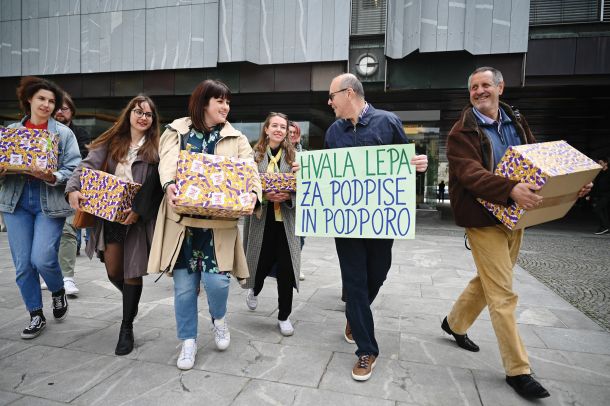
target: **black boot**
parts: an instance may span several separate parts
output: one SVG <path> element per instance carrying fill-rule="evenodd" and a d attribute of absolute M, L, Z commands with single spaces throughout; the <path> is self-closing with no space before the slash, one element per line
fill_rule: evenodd
<path fill-rule="evenodd" d="M 128 354 L 132 351 L 134 346 L 133 323 L 138 311 L 138 306 L 142 291 L 142 285 L 137 285 L 123 284 L 123 319 L 119 335 L 119 339 L 115 351 L 115 355 L 124 355 Z"/>
<path fill-rule="evenodd" d="M 123 321 L 120 329 L 119 338 L 115 350 L 115 354 L 120 356 L 129 354 L 133 349 L 134 345 L 133 324 Z"/>
<path fill-rule="evenodd" d="M 460 347 L 473 352 L 479 352 L 479 347 L 475 343 L 470 340 L 466 334 L 462 335 L 454 333 L 451 329 L 448 324 L 447 317 L 445 317 L 443 321 L 441 326 L 444 331 L 448 334 L 452 335 L 456 341 L 456 342 Z"/>

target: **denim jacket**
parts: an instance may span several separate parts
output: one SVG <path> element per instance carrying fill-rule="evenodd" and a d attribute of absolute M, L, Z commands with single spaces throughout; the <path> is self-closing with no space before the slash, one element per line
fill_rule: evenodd
<path fill-rule="evenodd" d="M 40 197 L 41 201 L 41 207 L 44 214 L 50 217 L 68 217 L 73 213 L 64 196 L 65 185 L 72 173 L 79 163 L 81 158 L 76 137 L 70 128 L 50 118 L 48 122 L 48 131 L 55 134 L 59 134 L 59 145 L 58 170 L 53 173 L 56 179 L 54 184 L 41 181 L 45 186 L 41 191 Z M 22 193 L 25 182 L 28 175 L 14 174 L 9 174 L 4 176 L 4 181 L 0 189 L 0 212 L 4 212 L 13 213 Z M 12 124 L 8 128 L 18 128 L 23 126 L 29 117 L 26 116 L 21 122 Z"/>

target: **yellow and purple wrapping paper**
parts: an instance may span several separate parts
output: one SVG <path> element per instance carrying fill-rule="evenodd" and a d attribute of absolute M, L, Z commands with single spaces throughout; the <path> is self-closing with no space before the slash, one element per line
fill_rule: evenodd
<path fill-rule="evenodd" d="M 31 129 L 23 128 L 0 128 L 0 168 L 6 169 L 10 172 L 23 172 L 32 168 L 34 162 L 39 168 L 48 170 L 53 172 L 58 170 L 58 161 L 59 139 L 58 135 L 52 134 L 46 130 Z"/>
<path fill-rule="evenodd" d="M 181 214 L 234 218 L 251 214 L 251 193 L 254 189 L 255 180 L 258 175 L 256 166 L 253 160 L 199 153 L 193 153 L 183 150 L 180 154 L 178 163 L 176 184 L 177 192 L 176 212 Z"/>
<path fill-rule="evenodd" d="M 544 188 L 538 193 L 543 194 L 545 184 L 552 178 L 557 176 L 573 174 L 577 172 L 596 170 L 599 165 L 564 141 L 547 142 L 509 147 L 496 169 L 494 174 L 524 183 L 534 184 Z M 507 227 L 512 230 L 527 211 L 515 202 L 509 206 L 494 204 L 479 198 L 478 201 Z M 564 203 L 569 200 L 563 196 L 548 198 L 543 198 L 548 202 Z"/>
<path fill-rule="evenodd" d="M 259 173 L 263 193 L 272 192 L 296 192 L 296 177 L 294 173 Z"/>
<path fill-rule="evenodd" d="M 80 176 L 81 186 L 81 193 L 85 198 L 80 204 L 80 208 L 84 211 L 109 221 L 116 222 L 123 222 L 127 217 L 126 210 L 131 208 L 135 196 L 140 189 L 142 185 L 124 181 L 113 175 L 98 170 L 94 170 L 87 168 L 83 168 Z"/>

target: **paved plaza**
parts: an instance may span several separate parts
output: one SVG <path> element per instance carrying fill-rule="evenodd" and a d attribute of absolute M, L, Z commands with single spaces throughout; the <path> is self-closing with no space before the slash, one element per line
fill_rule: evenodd
<path fill-rule="evenodd" d="M 291 317 L 296 329 L 293 337 L 282 337 L 276 325 L 277 298 L 274 279 L 268 279 L 255 312 L 247 310 L 244 291 L 233 281 L 228 306 L 232 343 L 226 352 L 216 351 L 210 332 L 205 293 L 200 297 L 199 350 L 194 370 L 181 373 L 175 365 L 180 345 L 175 333 L 172 280 L 146 276 L 140 311 L 135 323 L 136 350 L 124 358 L 113 355 L 121 317 L 121 300 L 115 288 L 107 281 L 102 263 L 79 256 L 76 275 L 81 294 L 70 302 L 69 318 L 58 324 L 51 317 L 49 292 L 43 292 L 48 326 L 42 336 L 27 342 L 18 336 L 29 320 L 16 286 L 6 233 L 0 233 L 0 405 L 124 405 L 189 405 L 518 405 L 531 403 L 549 405 L 610 405 L 610 334 L 519 266 L 515 273 L 515 290 L 519 294 L 518 323 L 536 376 L 551 393 L 551 398 L 535 402 L 524 401 L 506 384 L 495 337 L 486 310 L 468 333 L 481 348 L 479 354 L 461 350 L 440 328 L 442 319 L 475 271 L 470 252 L 465 249 L 460 229 L 424 220 L 418 228 L 416 240 L 395 242 L 392 269 L 374 305 L 376 332 L 382 352 L 371 380 L 361 383 L 352 380 L 350 372 L 355 361 L 354 348 L 341 337 L 345 321 L 340 294 L 340 273 L 333 239 L 307 238 L 303 253 L 303 269 L 306 276 L 295 299 Z"/>

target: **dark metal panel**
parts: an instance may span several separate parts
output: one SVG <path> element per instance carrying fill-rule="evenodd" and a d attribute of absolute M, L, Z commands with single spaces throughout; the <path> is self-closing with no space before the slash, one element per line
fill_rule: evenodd
<path fill-rule="evenodd" d="M 280 65 L 275 67 L 275 91 L 311 91 L 311 66 L 307 64 L 305 65 Z"/>
<path fill-rule="evenodd" d="M 274 68 L 270 66 L 261 66 L 245 63 L 247 64 L 241 64 L 240 69 L 240 93 L 257 92 L 272 92 L 274 89 Z"/>
<path fill-rule="evenodd" d="M 83 97 L 106 97 L 111 96 L 111 74 L 99 74 L 97 75 L 88 75 L 86 82 L 84 82 L 83 87 Z"/>
<path fill-rule="evenodd" d="M 577 45 L 575 67 L 575 74 L 610 74 L 610 37 L 589 37 L 587 38 L 578 38 Z"/>
<path fill-rule="evenodd" d="M 148 71 L 143 74 L 143 92 L 149 95 L 171 95 L 175 94 L 175 80 L 173 71 Z"/>
<path fill-rule="evenodd" d="M 182 94 L 191 94 L 194 89 L 199 83 L 205 79 L 205 71 L 200 69 L 194 70 L 175 70 L 175 94 L 179 95 Z"/>
<path fill-rule="evenodd" d="M 127 72 L 119 74 L 117 73 L 111 75 L 111 82 L 112 96 L 119 96 L 132 97 L 143 92 L 143 77 L 141 72 Z"/>
<path fill-rule="evenodd" d="M 560 39 L 541 39 L 529 41 L 527 59 L 526 72 L 526 76 L 549 75 L 570 75 L 574 73 L 576 52 L 576 38 L 562 38 Z"/>

